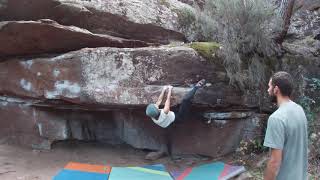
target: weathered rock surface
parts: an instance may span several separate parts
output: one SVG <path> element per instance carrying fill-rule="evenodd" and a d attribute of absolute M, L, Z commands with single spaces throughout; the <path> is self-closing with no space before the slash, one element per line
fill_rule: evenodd
<path fill-rule="evenodd" d="M 161 128 L 153 123 L 145 114 L 145 106 L 151 102 L 155 102 L 163 86 L 169 84 L 173 85 L 172 109 L 176 110 L 184 94 L 190 89 L 189 85 L 204 77 L 212 86 L 198 91 L 194 100 L 192 111 L 184 123 L 176 125 L 170 135 L 174 154 L 200 154 L 212 156 L 220 156 L 234 151 L 238 146 L 241 139 L 260 139 L 264 129 L 268 113 L 272 112 L 272 106 L 267 98 L 265 86 L 255 90 L 246 90 L 242 92 L 228 84 L 228 80 L 225 70 L 218 59 L 214 59 L 210 62 L 201 57 L 197 52 L 187 46 L 179 47 L 166 46 L 135 48 L 122 48 L 129 47 L 145 46 L 147 42 L 168 43 L 172 41 L 184 41 L 190 31 L 180 22 L 185 9 L 192 10 L 190 6 L 204 2 L 200 0 L 161 0 L 157 1 L 147 0 L 109 1 L 93 0 L 89 1 L 75 0 L 0 0 L 0 19 L 1 23 L 0 30 L 0 40 L 7 43 L 0 44 L 0 55 L 21 57 L 4 57 L 0 63 L 0 136 L 7 136 L 35 148 L 49 148 L 54 141 L 63 140 L 73 140 L 96 141 L 110 143 L 126 143 L 140 149 L 166 150 L 167 129 Z M 275 69 L 269 70 L 284 70 L 291 73 L 296 83 L 295 97 L 305 93 L 305 78 L 320 77 L 319 46 L 319 9 L 316 1 L 308 0 L 303 3 L 293 19 L 286 42 L 283 44 L 286 52 Z M 79 49 L 83 47 L 98 47 L 100 46 L 110 46 L 108 47 Z M 211 124 L 204 124 L 204 118 L 211 120 Z M 314 97 L 319 96 L 319 92 L 312 92 Z M 111 36 L 123 37 L 128 39 L 115 38 Z M 47 20 L 36 21 L 43 18 Z"/>
<path fill-rule="evenodd" d="M 50 143 L 59 140 L 75 139 L 88 141 L 92 140 L 111 143 L 127 143 L 137 148 L 157 150 L 166 150 L 166 129 L 161 128 L 154 124 L 144 113 L 146 105 L 151 102 L 155 102 L 161 90 L 163 85 L 174 84 L 172 103 L 174 110 L 184 94 L 190 89 L 188 85 L 204 77 L 212 86 L 198 91 L 194 100 L 193 111 L 184 124 L 176 126 L 175 133 L 171 135 L 173 143 L 173 150 L 175 154 L 187 153 L 219 156 L 234 151 L 242 138 L 253 139 L 261 136 L 266 116 L 259 114 L 259 109 L 268 105 L 264 96 L 266 92 L 243 93 L 228 85 L 228 80 L 223 68 L 218 62 L 212 63 L 202 58 L 193 49 L 186 47 L 147 47 L 145 48 L 88 48 L 59 55 L 37 58 L 10 58 L 0 63 L 0 92 L 4 103 L 11 102 L 17 104 L 21 103 L 33 110 L 28 110 L 28 115 L 23 119 L 23 109 L 15 110 L 22 105 L 1 108 L 0 114 L 6 114 L 7 118 L 0 123 L 6 124 L 19 123 L 22 121 L 31 123 L 27 130 L 38 139 L 36 143 L 26 139 L 24 143 L 32 142 L 33 147 L 50 147 Z M 302 60 L 289 58 L 284 64 L 284 69 L 290 72 L 296 71 L 297 62 Z M 195 115 L 205 112 L 213 122 L 208 125 L 202 122 L 203 117 Z M 10 110 L 15 111 L 21 111 L 21 118 L 17 118 L 19 122 L 10 121 L 14 114 L 9 114 Z M 312 63 L 307 59 L 301 66 L 306 68 L 317 67 L 316 60 Z M 307 72 L 316 75 L 318 70 Z M 21 127 L 17 126 L 15 132 L 19 132 Z"/>
<path fill-rule="evenodd" d="M 199 6 L 201 9 L 205 4 L 205 0 L 178 0 L 181 2 L 188 4 L 192 6 Z"/>
<path fill-rule="evenodd" d="M 127 48 L 122 49 L 116 48 L 106 48 L 84 49 L 48 58 L 22 59 L 9 59 L 1 63 L 0 68 L 1 75 L 0 81 L 3 86 L 0 87 L 0 93 L 12 96 L 30 98 L 41 100 L 63 100 L 78 104 L 96 104 L 114 106 L 146 105 L 150 102 L 155 102 L 163 85 L 170 84 L 177 86 L 173 92 L 173 104 L 177 104 L 185 93 L 191 89 L 186 86 L 189 83 L 194 83 L 201 78 L 205 78 L 214 85 L 205 90 L 200 90 L 198 95 L 195 100 L 196 103 L 206 105 L 217 106 L 232 105 L 234 106 L 246 104 L 251 107 L 255 103 L 241 96 L 237 90 L 229 86 L 222 67 L 211 63 L 200 57 L 193 49 L 186 47 L 178 47 L 172 48 L 165 47 L 161 48 L 137 48 L 133 49 Z M 217 91 L 223 87 L 224 91 Z M 179 71 L 179 77 L 175 74 Z"/>
<path fill-rule="evenodd" d="M 122 109 L 110 111 L 88 111 L 72 109 L 54 109 L 46 107 L 33 107 L 23 102 L 12 99 L 7 101 L 2 100 L 0 109 L 1 119 L 0 123 L 1 127 L 0 135 L 3 137 L 9 137 L 17 140 L 21 143 L 36 148 L 49 149 L 52 142 L 59 140 L 73 140 L 96 141 L 113 144 L 125 142 L 137 148 L 166 151 L 166 139 L 168 129 L 164 129 L 154 124 L 144 113 L 144 109 L 139 108 L 130 110 Z M 197 117 L 191 115 L 186 122 L 176 127 L 173 134 L 169 137 L 172 139 L 172 149 L 174 154 L 200 154 L 212 156 L 219 156 L 234 151 L 243 136 L 253 138 L 259 136 L 261 127 L 252 123 L 255 116 L 226 122 L 223 126 L 216 126 L 205 124 Z M 259 123 L 265 119 L 255 119 Z"/>
<path fill-rule="evenodd" d="M 122 48 L 126 47 L 131 48 L 148 46 L 148 44 L 142 41 L 130 40 L 104 35 L 93 34 L 86 30 L 72 26 L 62 26 L 51 20 L 41 20 L 39 21 L 10 21 L 0 22 L 0 42 L 6 42 L 0 44 L 0 57 L 10 56 L 32 55 L 50 53 L 61 53 L 80 49 L 86 47 L 117 47 Z"/>
<path fill-rule="evenodd" d="M 288 33 L 286 40 L 284 44 L 285 48 L 288 50 L 289 54 L 299 54 L 305 57 L 319 57 L 320 55 L 320 3 L 315 1 L 310 0 L 302 4 L 303 5 L 293 16 L 291 20 L 291 24 L 289 28 Z"/>
<path fill-rule="evenodd" d="M 0 113 L 1 117 L 0 124 L 1 127 L 0 136 L 9 138 L 13 142 L 25 145 L 32 146 L 36 145 L 40 148 L 47 149 L 51 147 L 49 145 L 53 142 L 49 142 L 49 140 L 40 136 L 39 132 L 34 116 L 34 109 L 29 106 L 24 105 L 19 103 L 12 103 L 6 100 L 0 100 Z M 44 144 L 46 146 L 40 146 Z"/>
<path fill-rule="evenodd" d="M 225 126 L 219 127 L 207 125 L 201 121 L 202 117 L 191 115 L 183 126 L 178 126 L 176 134 L 172 135 L 174 153 L 197 153 L 206 155 L 217 156 L 233 151 L 241 139 L 242 129 L 249 127 L 247 122 L 251 117 L 251 113 L 242 113 L 237 111 L 249 111 L 257 108 L 259 98 L 254 98 L 242 93 L 229 85 L 224 70 L 219 63 L 211 63 L 199 56 L 193 49 L 186 47 L 162 47 L 156 48 L 149 47 L 145 48 L 88 48 L 56 56 L 30 59 L 12 58 L 0 63 L 0 92 L 4 103 L 22 104 L 32 110 L 23 120 L 27 122 L 31 121 L 28 131 L 32 132 L 41 140 L 36 146 L 43 147 L 50 146 L 50 141 L 74 139 L 83 140 L 94 140 L 112 143 L 118 143 L 125 142 L 135 147 L 156 150 L 166 150 L 166 130 L 155 125 L 145 114 L 145 106 L 151 102 L 155 102 L 161 90 L 163 85 L 172 84 L 176 86 L 173 90 L 172 102 L 174 106 L 180 102 L 184 94 L 189 90 L 188 84 L 194 83 L 201 78 L 206 78 L 212 86 L 198 91 L 194 103 L 195 110 L 200 113 L 211 109 L 229 111 L 235 111 L 231 113 L 222 113 L 212 112 L 218 117 L 222 117 L 226 121 Z M 7 113 L 10 109 L 14 110 L 22 105 L 10 106 L 4 106 L 5 112 L 1 107 L 0 114 Z M 14 118 L 13 114 L 0 123 L 11 124 L 10 118 Z M 222 135 L 230 142 L 226 144 L 219 137 Z M 186 144 L 190 142 L 195 144 L 193 148 Z M 207 138 L 213 139 L 208 145 Z M 184 135 L 192 129 L 192 134 Z M 17 126 L 16 131 L 20 131 Z"/>
<path fill-rule="evenodd" d="M 0 11 L 0 20 L 27 20 L 52 19 L 61 24 L 68 25 L 72 25 L 83 28 L 95 33 L 114 35 L 125 38 L 136 39 L 150 42 L 167 43 L 170 41 L 184 41 L 186 31 L 182 29 L 179 20 L 181 20 L 181 12 L 185 9 L 191 9 L 189 5 L 180 2 L 176 0 L 163 0 L 159 1 L 147 0 L 142 1 L 130 0 L 125 1 L 121 0 L 106 1 L 98 0 L 83 1 L 79 0 L 45 0 L 41 1 L 35 0 L 10 0 L 3 2 Z"/>
<path fill-rule="evenodd" d="M 33 148 L 50 149 L 52 142 L 59 140 L 72 140 L 74 139 L 90 141 L 90 140 L 104 142 L 113 144 L 116 143 L 122 143 L 120 137 L 117 133 L 116 125 L 111 112 L 90 112 L 75 110 L 55 110 L 53 109 L 33 107 L 22 101 L 18 101 L 13 99 L 0 100 L 1 106 L 0 110 L 1 118 L 0 124 L 1 126 L 1 130 L 0 135 L 3 137 L 8 137 L 13 139 L 19 143 Z"/>
<path fill-rule="evenodd" d="M 319 0 L 301 0 L 300 2 L 302 5 L 302 9 L 305 10 L 316 10 L 320 8 L 320 4 Z"/>
<path fill-rule="evenodd" d="M 296 12 L 293 17 L 292 17 L 287 39 L 289 39 L 289 40 L 293 38 L 300 39 L 310 36 L 311 38 L 315 38 L 320 32 L 319 28 L 320 26 L 320 9 L 312 11 L 308 10 L 303 10 L 301 9 Z"/>
<path fill-rule="evenodd" d="M 204 113 L 204 117 L 209 118 L 207 119 L 220 120 L 226 120 L 237 119 L 241 119 L 246 118 L 251 116 L 251 113 L 249 112 L 227 112 L 225 113 Z"/>

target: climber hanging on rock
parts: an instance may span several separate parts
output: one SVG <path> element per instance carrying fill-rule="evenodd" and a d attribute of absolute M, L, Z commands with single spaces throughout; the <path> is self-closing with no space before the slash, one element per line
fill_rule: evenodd
<path fill-rule="evenodd" d="M 155 123 L 163 128 L 167 128 L 168 126 L 174 122 L 180 122 L 185 120 L 187 115 L 188 115 L 191 105 L 192 101 L 197 90 L 205 85 L 205 81 L 206 80 L 202 79 L 193 87 L 191 91 L 190 91 L 184 96 L 179 108 L 178 112 L 174 112 L 170 110 L 170 102 L 173 86 L 165 86 L 162 91 L 156 103 L 154 104 L 149 104 L 146 109 L 146 115 L 150 117 L 153 121 Z M 162 102 L 166 90 L 168 90 L 167 98 L 163 109 L 158 108 Z"/>
<path fill-rule="evenodd" d="M 150 117 L 154 123 L 162 127 L 162 128 L 166 128 L 166 150 L 163 149 L 157 152 L 152 152 L 146 155 L 146 159 L 151 160 L 155 160 L 161 157 L 166 154 L 165 150 L 171 158 L 172 156 L 172 134 L 175 130 L 174 122 L 177 123 L 185 121 L 189 113 L 191 107 L 192 101 L 198 89 L 203 87 L 205 85 L 205 81 L 206 80 L 202 79 L 184 96 L 182 101 L 177 112 L 171 111 L 170 107 L 171 103 L 170 102 L 173 86 L 165 86 L 162 91 L 156 103 L 154 104 L 149 104 L 146 109 L 146 115 Z M 163 109 L 158 108 L 162 102 L 164 95 L 168 89 L 168 92 L 164 107 Z"/>

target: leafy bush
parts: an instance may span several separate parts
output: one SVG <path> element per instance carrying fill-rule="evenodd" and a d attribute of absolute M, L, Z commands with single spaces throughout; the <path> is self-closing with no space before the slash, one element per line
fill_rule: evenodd
<path fill-rule="evenodd" d="M 306 93 L 300 97 L 299 102 L 299 103 L 304 109 L 308 120 L 309 130 L 309 135 L 310 135 L 317 132 L 317 130 L 320 130 L 320 129 L 317 129 L 318 123 L 316 118 L 316 114 L 320 112 L 320 98 L 318 94 L 319 94 L 320 90 L 320 79 L 316 78 L 310 78 L 312 79 L 306 78 L 303 79 L 307 82 Z M 315 98 L 310 98 L 313 97 Z"/>
<path fill-rule="evenodd" d="M 299 100 L 299 104 L 303 107 L 307 117 L 308 121 L 309 141 L 310 159 L 318 161 L 319 164 L 320 162 L 320 119 L 317 119 L 317 113 L 319 116 L 320 110 L 320 98 L 319 94 L 320 90 L 320 79 L 316 78 L 306 78 L 304 79 L 307 83 L 306 92 Z M 310 98 L 313 97 L 315 98 Z"/>
<path fill-rule="evenodd" d="M 200 40 L 213 41 L 219 42 L 222 46 L 221 56 L 223 56 L 223 63 L 226 69 L 231 84 L 236 85 L 241 88 L 254 86 L 258 87 L 261 82 L 265 83 L 265 65 L 269 58 L 277 54 L 279 50 L 273 40 L 274 34 L 277 24 L 279 18 L 276 13 L 274 5 L 268 1 L 262 0 L 207 0 L 203 10 L 196 11 L 196 21 L 198 29 L 197 33 Z"/>

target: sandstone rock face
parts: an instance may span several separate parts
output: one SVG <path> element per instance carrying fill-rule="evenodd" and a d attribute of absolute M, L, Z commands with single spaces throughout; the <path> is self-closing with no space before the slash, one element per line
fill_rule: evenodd
<path fill-rule="evenodd" d="M 164 129 L 154 124 L 144 113 L 144 109 L 139 109 L 127 110 L 123 109 L 108 111 L 94 111 L 71 109 L 54 109 L 46 107 L 36 107 L 23 103 L 6 99 L 11 102 L 2 101 L 0 112 L 2 116 L 1 125 L 1 135 L 4 137 L 8 136 L 17 139 L 22 143 L 36 148 L 49 149 L 53 141 L 60 140 L 73 140 L 96 141 L 114 144 L 126 142 L 136 148 L 156 150 L 166 150 L 166 139 L 168 129 Z M 190 116 L 186 122 L 176 127 L 173 134 L 171 134 L 172 142 L 172 149 L 174 154 L 200 154 L 212 156 L 219 156 L 234 151 L 241 139 L 243 133 L 248 137 L 256 137 L 260 134 L 260 130 L 256 132 L 257 129 L 251 117 L 247 118 L 230 121 L 227 120 L 222 126 L 207 125 L 202 122 L 196 117 Z M 258 123 L 265 119 L 255 118 Z"/>
<path fill-rule="evenodd" d="M 27 145 L 30 147 L 45 149 L 49 149 L 52 142 L 45 137 L 41 137 L 34 115 L 35 112 L 33 108 L 20 102 L 11 102 L 15 99 L 9 98 L 11 99 L 5 99 L 0 100 L 0 108 L 1 122 L 0 120 L 1 129 L 0 136 L 3 138 L 8 138 L 12 142 L 20 144 Z"/>
<path fill-rule="evenodd" d="M 300 54 L 305 57 L 319 57 L 320 55 L 320 3 L 315 1 L 309 0 L 311 1 L 306 1 L 303 5 L 301 9 L 297 10 L 297 11 L 293 16 L 291 20 L 291 24 L 288 32 L 288 36 L 284 45 L 288 50 L 292 54 Z"/>
<path fill-rule="evenodd" d="M 0 20 L 25 20 L 52 19 L 64 25 L 72 25 L 90 30 L 91 32 L 104 34 L 115 35 L 125 38 L 136 39 L 150 42 L 167 43 L 170 41 L 184 41 L 185 39 L 184 33 L 179 22 L 181 11 L 188 9 L 192 11 L 192 8 L 188 5 L 175 0 L 163 0 L 159 1 L 147 0 L 140 1 L 132 0 L 123 1 L 123 0 L 106 1 L 98 0 L 85 1 L 79 0 L 45 0 L 41 1 L 35 0 L 10 0 L 3 3 L 2 8 L 0 8 Z"/>
<path fill-rule="evenodd" d="M 0 2 L 0 38 L 0 44 L 0 137 L 8 137 L 32 147 L 49 149 L 54 141 L 71 140 L 97 141 L 111 144 L 126 143 L 136 148 L 156 150 L 166 150 L 167 138 L 172 139 L 172 149 L 174 154 L 199 154 L 211 156 L 220 156 L 235 151 L 241 140 L 261 140 L 268 115 L 274 108 L 268 99 L 265 87 L 256 90 L 248 89 L 242 92 L 236 88 L 229 85 L 227 74 L 219 59 L 206 60 L 186 44 L 160 46 L 158 43 L 166 44 L 173 41 L 185 41 L 190 29 L 181 28 L 181 15 L 185 9 L 193 11 L 190 5 L 201 4 L 202 0 L 187 1 L 165 0 L 154 1 L 148 0 L 109 1 L 95 0 L 88 1 L 76 0 L 6 0 Z M 316 3 L 310 0 L 301 5 L 294 17 L 286 41 L 283 45 L 286 52 L 279 60 L 278 67 L 269 71 L 284 70 L 292 74 L 296 82 L 295 97 L 305 94 L 307 85 L 304 78 L 320 78 L 319 45 L 319 14 Z M 174 86 L 172 98 L 172 109 L 176 111 L 183 96 L 191 89 L 190 85 L 204 77 L 211 86 L 198 90 L 192 105 L 192 109 L 184 123 L 178 124 L 169 129 L 163 129 L 152 122 L 145 114 L 146 105 L 156 101 L 164 85 L 170 84 Z M 312 92 L 313 97 L 319 97 L 319 92 Z M 205 120 L 211 120 L 211 124 L 204 123 Z"/>
<path fill-rule="evenodd" d="M 0 48 L 0 56 L 29 55 L 48 53 L 61 53 L 80 49 L 86 47 L 103 47 L 101 46 L 125 48 L 126 47 L 131 48 L 148 46 L 148 44 L 144 42 L 135 40 L 130 40 L 104 35 L 93 34 L 89 31 L 72 26 L 62 26 L 53 21 L 44 19 L 39 21 L 9 21 L 0 23 L 0 41 L 5 43 L 1 43 Z"/>
<path fill-rule="evenodd" d="M 320 8 L 320 4 L 318 0 L 304 0 L 299 2 L 302 4 L 302 9 L 305 10 L 316 10 Z"/>
<path fill-rule="evenodd" d="M 199 6 L 201 9 L 205 4 L 205 0 L 178 0 L 181 2 L 188 4 L 192 6 Z"/>
<path fill-rule="evenodd" d="M 28 129 L 40 138 L 39 145 L 33 143 L 33 147 L 50 147 L 50 143 L 59 140 L 75 139 L 82 140 L 97 140 L 102 142 L 115 143 L 125 142 L 137 148 L 141 148 L 157 150 L 165 150 L 167 130 L 159 127 L 152 122 L 144 113 L 146 105 L 151 102 L 155 102 L 163 86 L 169 84 L 174 85 L 172 101 L 174 110 L 183 97 L 190 88 L 189 85 L 204 77 L 212 86 L 198 91 L 194 100 L 194 108 L 198 113 L 221 109 L 225 111 L 236 111 L 231 113 L 212 113 L 211 119 L 223 119 L 229 122 L 224 128 L 202 124 L 204 117 L 190 115 L 185 125 L 177 127 L 177 134 L 172 135 L 174 153 L 198 153 L 206 155 L 216 156 L 233 151 L 239 142 L 243 129 L 251 117 L 252 113 L 238 113 L 236 109 L 248 111 L 258 107 L 258 98 L 251 98 L 230 86 L 221 65 L 212 63 L 199 56 L 196 51 L 188 47 L 147 47 L 145 48 L 88 48 L 55 56 L 28 59 L 22 58 L 10 58 L 0 63 L 0 81 L 2 85 L 0 89 L 3 102 L 10 102 L 14 104 L 22 103 L 30 109 L 30 117 L 26 117 L 24 121 L 33 121 Z M 226 145 L 217 139 L 210 142 L 210 147 L 215 145 L 223 150 L 209 148 L 203 145 L 208 143 L 204 136 L 214 139 L 222 133 L 224 137 L 230 139 L 230 143 Z M 190 142 L 199 144 L 192 148 L 186 145 Z M 184 136 L 191 128 L 195 128 L 194 133 Z M 9 97 L 14 97 L 19 100 L 11 102 Z M 203 130 L 203 135 L 198 134 Z M 1 123 L 8 123 L 6 120 Z"/>
<path fill-rule="evenodd" d="M 202 78 L 206 78 L 209 83 L 213 83 L 214 85 L 204 90 L 199 90 L 200 94 L 195 99 L 195 103 L 206 105 L 215 105 L 222 106 L 226 105 L 235 106 L 244 104 L 249 107 L 254 106 L 254 103 L 239 94 L 239 91 L 229 86 L 226 76 L 220 76 L 224 73 L 220 65 L 216 65 L 212 64 L 201 57 L 192 49 L 187 47 L 177 47 L 171 48 L 164 47 L 160 48 L 136 48 L 132 49 L 128 48 L 121 49 L 117 48 L 106 48 L 84 49 L 48 58 L 22 59 L 9 59 L 1 63 L 0 70 L 2 75 L 0 79 L 1 83 L 0 92 L 4 94 L 41 100 L 62 100 L 77 104 L 96 104 L 105 105 L 126 106 L 135 105 L 142 106 L 146 105 L 150 102 L 155 102 L 161 90 L 163 85 L 170 84 L 177 86 L 174 90 L 173 99 L 173 105 L 177 104 L 185 93 L 191 89 L 187 85 L 195 82 Z M 217 90 L 222 87 L 225 88 L 223 92 Z M 179 72 L 179 77 L 174 73 Z M 9 81 L 6 77 L 10 77 Z"/>
<path fill-rule="evenodd" d="M 289 35 L 288 39 L 291 36 L 295 37 L 293 38 L 301 39 L 307 36 L 310 36 L 314 38 L 320 33 L 319 31 L 320 21 L 320 10 L 316 10 L 312 11 L 308 10 L 298 10 L 294 15 L 292 18 L 292 22 L 290 26 L 288 34 Z"/>

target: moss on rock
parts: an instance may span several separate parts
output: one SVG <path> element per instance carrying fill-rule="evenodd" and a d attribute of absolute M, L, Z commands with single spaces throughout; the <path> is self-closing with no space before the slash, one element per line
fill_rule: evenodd
<path fill-rule="evenodd" d="M 189 45 L 189 46 L 195 50 L 202 56 L 207 59 L 212 59 L 214 55 L 220 47 L 220 44 L 219 44 L 215 42 L 194 42 Z"/>

